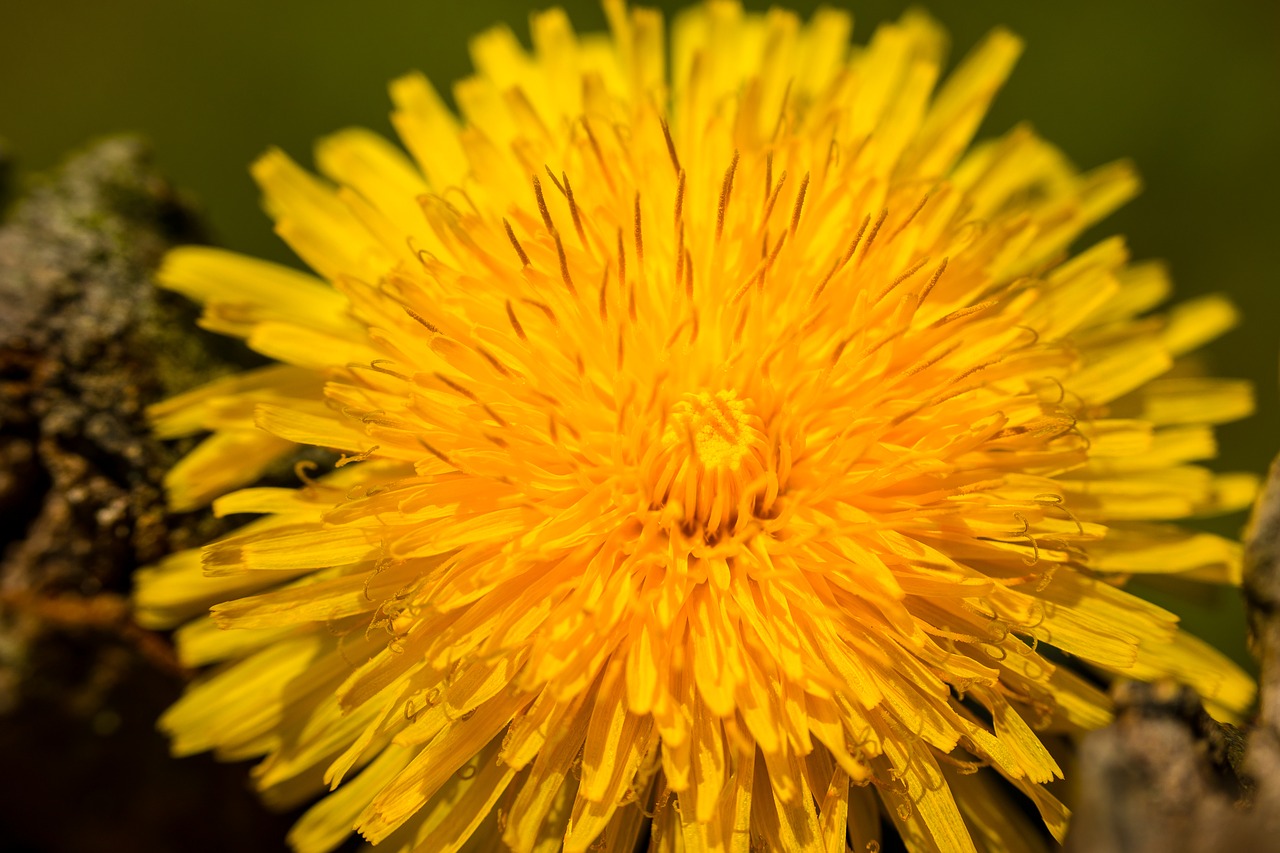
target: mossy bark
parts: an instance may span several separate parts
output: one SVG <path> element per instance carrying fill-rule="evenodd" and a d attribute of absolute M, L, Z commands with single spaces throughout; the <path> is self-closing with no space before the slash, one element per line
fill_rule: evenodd
<path fill-rule="evenodd" d="M 263 811 L 248 791 L 243 768 L 216 765 L 210 758 L 174 762 L 154 725 L 159 712 L 177 696 L 183 679 L 167 639 L 138 629 L 128 615 L 127 596 L 133 570 L 177 548 L 200 544 L 221 526 L 207 512 L 173 516 L 165 508 L 161 485 L 164 473 L 186 448 L 152 438 L 145 420 L 146 405 L 245 363 L 232 344 L 195 331 L 195 307 L 153 286 L 151 276 L 169 246 L 204 238 L 196 213 L 156 172 L 141 141 L 118 137 L 88 147 L 51 175 L 31 179 L 0 229 L 0 766 L 5 794 L 0 800 L 0 846 L 8 850 L 279 850 L 287 822 Z M 0 196 L 17 193 L 0 144 Z"/>

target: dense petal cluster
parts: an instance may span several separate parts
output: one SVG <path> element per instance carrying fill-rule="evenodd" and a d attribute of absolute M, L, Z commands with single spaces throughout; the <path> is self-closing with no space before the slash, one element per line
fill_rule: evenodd
<path fill-rule="evenodd" d="M 318 276 L 202 247 L 174 251 L 160 280 L 205 304 L 204 326 L 239 337 L 278 364 L 215 382 L 154 408 L 161 436 L 211 433 L 169 476 L 175 508 L 262 514 L 228 537 L 145 570 L 139 578 L 139 619 L 174 626 L 187 664 L 216 664 L 161 721 L 178 751 L 262 758 L 254 778 L 268 800 L 289 806 L 335 788 L 300 820 L 290 840 L 301 851 L 330 851 L 354 829 L 393 850 L 629 850 L 644 838 L 659 850 L 869 850 L 886 824 L 913 850 L 1033 849 L 1050 841 L 1011 801 L 1025 795 L 1059 838 L 1068 812 L 1050 790 L 1069 737 L 1108 722 L 1100 675 L 1181 680 L 1228 714 L 1252 701 L 1251 681 L 1163 610 L 1121 590 L 1129 574 L 1162 572 L 1222 583 L 1239 579 L 1238 546 L 1168 522 L 1245 506 L 1255 482 L 1195 465 L 1215 452 L 1211 425 L 1248 414 L 1249 387 L 1176 367 L 1179 358 L 1232 325 L 1230 304 L 1211 297 L 1151 315 L 1169 288 L 1159 266 L 1132 263 L 1116 238 L 1069 255 L 1073 240 L 1137 189 L 1124 163 L 1082 174 L 1025 126 L 972 148 L 971 138 L 1021 48 L 1013 35 L 994 31 L 937 87 L 946 38 L 926 16 L 911 12 L 851 52 L 844 13 L 745 15 L 735 2 L 708 2 L 677 17 L 669 38 L 658 14 L 607 0 L 610 34 L 578 37 L 558 10 L 533 17 L 531 54 L 503 27 L 473 41 L 476 74 L 455 86 L 460 121 L 420 75 L 393 83 L 394 124 L 410 156 L 368 131 L 345 130 L 318 145 L 318 179 L 273 150 L 253 167 L 278 232 Z M 241 488 L 301 444 L 341 453 L 331 473 L 303 469 L 300 488 Z"/>

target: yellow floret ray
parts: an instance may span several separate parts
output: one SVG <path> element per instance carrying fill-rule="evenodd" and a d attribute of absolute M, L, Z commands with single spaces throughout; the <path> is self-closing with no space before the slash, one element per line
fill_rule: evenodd
<path fill-rule="evenodd" d="M 366 130 L 345 130 L 319 143 L 316 178 L 275 150 L 253 166 L 279 233 L 320 278 L 213 249 L 183 248 L 168 256 L 160 282 L 203 303 L 205 324 L 283 364 L 215 382 L 152 409 L 163 437 L 213 432 L 166 480 L 174 507 L 266 516 L 197 552 L 179 554 L 139 574 L 139 620 L 160 628 L 214 609 L 178 632 L 186 663 L 226 662 L 164 716 L 176 751 L 264 758 L 254 777 L 270 802 L 288 806 L 330 787 L 289 836 L 299 851 L 331 851 L 353 829 L 390 850 L 628 849 L 649 825 L 655 849 L 724 850 L 866 847 L 886 814 L 911 850 L 1036 849 L 1043 836 L 1000 800 L 1020 790 L 1060 839 L 1068 812 L 1045 786 L 1063 774 L 1047 742 L 1106 724 L 1110 701 L 1091 681 L 1039 648 L 1046 643 L 1096 672 L 1192 684 L 1219 714 L 1240 713 L 1252 699 L 1252 682 L 1164 611 L 1121 590 L 1124 577 L 1143 572 L 1238 583 L 1240 547 L 1167 522 L 1246 506 L 1255 481 L 1198 466 L 1216 452 L 1210 426 L 1246 415 L 1254 403 L 1247 384 L 1192 375 L 1178 360 L 1236 322 L 1231 304 L 1211 296 L 1151 316 L 1170 288 L 1159 265 L 1132 263 L 1118 238 L 1068 256 L 1074 239 L 1138 190 L 1124 162 L 1082 174 L 1025 126 L 973 147 L 972 136 L 1022 48 L 1010 33 L 995 31 L 936 89 L 947 39 L 928 17 L 911 12 L 850 54 L 845 13 L 745 15 L 736 3 L 712 0 L 677 17 L 669 39 L 657 13 L 605 0 L 611 35 L 577 37 L 560 10 L 533 16 L 531 54 L 502 27 L 472 42 L 476 74 L 454 88 L 460 119 L 420 74 L 392 83 L 393 122 L 409 154 Z M 340 468 L 297 489 L 240 488 L 298 444 L 341 452 Z"/>

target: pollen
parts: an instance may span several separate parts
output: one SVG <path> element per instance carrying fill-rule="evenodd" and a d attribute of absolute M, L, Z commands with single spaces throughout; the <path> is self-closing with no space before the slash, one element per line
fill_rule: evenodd
<path fill-rule="evenodd" d="M 714 471 L 724 468 L 737 472 L 747 454 L 755 454 L 758 460 L 764 437 L 746 414 L 748 401 L 738 401 L 733 391 L 719 391 L 713 395 L 706 392 L 687 396 L 676 404 L 673 411 L 674 426 L 664 435 L 664 443 L 669 446 L 680 441 L 679 434 L 683 433 L 691 439 L 696 464 L 706 471 Z"/>

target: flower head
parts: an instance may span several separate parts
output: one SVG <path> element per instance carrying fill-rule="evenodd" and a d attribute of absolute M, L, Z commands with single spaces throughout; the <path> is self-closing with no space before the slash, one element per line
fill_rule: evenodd
<path fill-rule="evenodd" d="M 168 478 L 174 506 L 263 516 L 199 552 L 180 553 L 139 576 L 138 615 L 150 625 L 179 624 L 179 649 L 191 665 L 219 662 L 162 720 L 176 751 L 264 757 L 254 776 L 268 800 L 291 805 L 334 787 L 297 825 L 291 840 L 300 851 L 331 850 L 353 829 L 394 849 L 630 850 L 641 838 L 697 850 L 867 849 L 885 815 L 913 851 L 1037 845 L 1042 833 L 1004 799 L 1027 796 L 1058 838 L 1068 811 L 1049 791 L 1066 737 L 1107 723 L 1110 705 L 1094 674 L 1182 680 L 1227 714 L 1251 702 L 1251 681 L 1161 609 L 1121 590 L 1135 572 L 1237 580 L 1238 546 L 1167 522 L 1245 506 L 1255 483 L 1192 464 L 1215 453 L 1211 425 L 1249 412 L 1248 386 L 1172 371 L 1178 358 L 1233 324 L 1233 308 L 1216 296 L 1150 315 L 1169 287 L 1159 266 L 1132 263 L 1115 238 L 1070 255 L 1073 240 L 1137 189 L 1126 164 L 1082 174 L 1026 127 L 971 148 L 971 137 L 1021 48 L 1014 36 L 996 30 L 937 88 L 945 37 L 927 17 L 911 12 L 850 54 L 844 13 L 745 15 L 735 2 L 706 2 L 676 19 L 669 56 L 659 15 L 610 1 L 610 35 L 576 36 L 559 10 L 533 17 L 531 54 L 503 27 L 474 40 L 476 75 L 456 85 L 459 120 L 417 74 L 393 83 L 394 123 L 411 157 L 372 133 L 349 129 L 319 144 L 317 179 L 275 151 L 253 167 L 280 234 L 319 277 L 207 248 L 183 248 L 169 256 L 161 282 L 204 303 L 204 322 L 280 363 L 206 386 L 154 408 L 161 435 L 212 433 Z M 340 451 L 336 469 L 295 489 L 241 488 L 298 444 Z"/>

